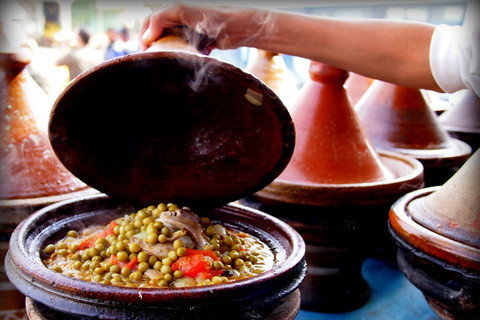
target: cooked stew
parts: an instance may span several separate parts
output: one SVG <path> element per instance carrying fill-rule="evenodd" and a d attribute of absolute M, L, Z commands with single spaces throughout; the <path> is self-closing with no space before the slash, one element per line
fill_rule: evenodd
<path fill-rule="evenodd" d="M 265 272 L 273 267 L 275 257 L 267 245 L 252 235 L 225 227 L 218 223 L 214 223 L 207 217 L 201 218 L 186 207 L 180 209 L 177 205 L 161 203 L 157 206 L 149 206 L 129 215 L 114 220 L 104 226 L 92 226 L 80 231 L 70 230 L 65 238 L 54 244 L 49 244 L 43 249 L 48 258 L 44 260 L 45 265 L 52 270 L 79 279 L 110 285 L 134 287 L 181 287 L 218 284 L 250 277 Z"/>

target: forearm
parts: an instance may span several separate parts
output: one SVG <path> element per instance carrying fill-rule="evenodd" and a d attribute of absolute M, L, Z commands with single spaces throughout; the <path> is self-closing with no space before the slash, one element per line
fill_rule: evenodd
<path fill-rule="evenodd" d="M 385 20 L 362 20 L 352 21 L 308 15 L 291 14 L 286 12 L 244 8 L 198 6 L 194 7 L 176 4 L 155 12 L 146 19 L 141 29 L 143 48 L 160 37 L 165 27 L 186 26 L 200 33 L 205 34 L 214 40 L 206 51 L 216 48 L 221 49 L 233 49 L 243 46 L 253 47 L 279 53 L 302 57 L 324 63 L 372 78 L 407 86 L 441 91 L 432 76 L 429 60 L 430 42 L 435 26 L 410 22 L 396 22 Z"/>
<path fill-rule="evenodd" d="M 418 23 L 396 22 L 384 20 L 361 20 L 351 21 L 312 16 L 306 16 L 277 12 L 273 16 L 271 12 L 265 16 L 265 21 L 273 25 L 267 28 L 270 32 L 260 32 L 246 41 L 246 45 L 271 51 L 278 52 L 322 62 L 334 66 L 373 78 L 411 87 L 440 90 L 433 77 L 430 68 L 429 60 L 430 40 L 435 26 Z"/>

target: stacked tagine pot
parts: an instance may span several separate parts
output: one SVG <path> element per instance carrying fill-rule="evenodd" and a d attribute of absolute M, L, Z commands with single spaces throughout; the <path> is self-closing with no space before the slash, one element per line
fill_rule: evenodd
<path fill-rule="evenodd" d="M 172 50 L 150 51 L 110 60 L 83 73 L 68 85 L 53 106 L 49 124 L 49 136 L 54 150 L 68 170 L 104 194 L 57 203 L 41 209 L 20 224 L 13 233 L 6 261 L 7 276 L 27 298 L 29 317 L 42 320 L 46 314 L 53 314 L 54 319 L 76 318 L 87 319 L 210 319 L 228 314 L 233 319 L 295 319 L 300 306 L 300 296 L 297 289 L 306 274 L 305 245 L 299 234 L 285 223 L 262 212 L 228 203 L 268 185 L 285 168 L 293 152 L 295 135 L 291 117 L 278 97 L 258 79 L 232 65 L 197 53 L 177 50 L 188 46 L 182 34 L 166 36 L 156 43 Z M 274 254 L 274 261 L 271 269 L 250 278 L 208 286 L 157 288 L 121 287 L 76 279 L 47 268 L 42 261 L 46 245 L 62 238 L 68 231 L 104 223 L 159 202 L 169 202 L 188 207 L 199 216 L 206 216 L 233 229 L 251 234 L 265 243 Z M 111 97 L 103 92 L 120 92 Z"/>
<path fill-rule="evenodd" d="M 408 279 L 422 291 L 431 308 L 443 319 L 478 319 L 480 311 L 480 151 L 477 151 L 445 184 L 408 193 L 397 201 L 391 208 L 389 216 L 390 232 L 399 246 L 398 257 L 399 267 Z"/>
<path fill-rule="evenodd" d="M 26 47 L 22 47 L 14 52 L 0 52 L 0 126 L 1 130 L 0 139 L 0 258 L 3 263 L 11 234 L 17 225 L 35 211 L 42 207 L 59 201 L 90 194 L 97 193 L 67 171 L 54 154 L 49 142 L 47 134 L 47 123 L 50 106 L 46 95 L 29 74 L 26 68 L 32 58 L 32 51 Z M 24 309 L 23 305 L 24 297 L 8 281 L 1 267 L 0 276 L 1 281 L 0 290 L 1 296 L 8 300 L 1 307 L 2 311 L 15 313 Z"/>
<path fill-rule="evenodd" d="M 466 90 L 462 98 L 455 104 L 439 116 L 438 120 L 442 127 L 453 137 L 469 144 L 474 152 L 476 150 L 480 147 L 480 99 L 473 90 Z"/>
<path fill-rule="evenodd" d="M 310 67 L 310 80 L 305 83 L 293 108 L 292 116 L 296 127 L 297 137 L 296 146 L 291 161 L 283 173 L 269 185 L 252 196 L 241 200 L 243 204 L 255 207 L 282 219 L 295 228 L 306 241 L 308 270 L 307 277 L 300 287 L 302 298 L 302 308 L 326 312 L 342 312 L 358 308 L 368 302 L 370 290 L 361 273 L 361 266 L 368 254 L 377 249 L 376 245 L 389 238 L 386 225 L 388 209 L 402 194 L 423 187 L 423 169 L 421 163 L 412 158 L 391 152 L 376 152 L 363 131 L 343 85 L 348 76 L 348 72 L 312 60 Z"/>
<path fill-rule="evenodd" d="M 422 93 L 419 89 L 410 88 L 376 80 L 372 86 L 355 108 L 366 133 L 374 146 L 378 149 L 388 150 L 415 157 L 424 165 L 425 186 L 441 185 L 466 161 L 471 154 L 471 148 L 467 143 L 451 137 L 438 122 L 438 117 L 426 102 Z"/>

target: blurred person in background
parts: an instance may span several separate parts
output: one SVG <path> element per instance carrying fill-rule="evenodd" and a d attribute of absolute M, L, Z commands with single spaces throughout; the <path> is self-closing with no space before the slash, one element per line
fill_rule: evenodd
<path fill-rule="evenodd" d="M 103 62 L 104 60 L 104 54 L 101 50 L 90 45 L 90 33 L 84 28 L 79 28 L 70 43 L 71 49 L 69 49 L 67 53 L 62 56 L 56 61 L 56 65 L 60 66 L 64 65 L 68 67 L 70 76 L 70 80 L 75 78 L 81 73 Z"/>
<path fill-rule="evenodd" d="M 139 44 L 136 38 L 132 36 L 132 32 L 130 28 L 123 26 L 118 33 L 114 28 L 107 29 L 106 33 L 110 41 L 105 53 L 105 60 L 107 60 L 128 54 L 132 53 L 139 52 Z"/>
<path fill-rule="evenodd" d="M 204 53 L 209 53 L 214 49 L 234 49 L 244 46 L 300 57 L 320 62 L 371 78 L 409 87 L 451 93 L 464 89 L 472 89 L 480 96 L 480 61 L 478 56 L 480 51 L 480 29 L 477 21 L 475 27 L 469 28 L 460 26 L 434 25 L 425 23 L 374 19 L 352 20 L 291 13 L 263 9 L 183 5 L 176 3 L 158 9 L 146 17 L 140 31 L 140 43 L 143 51 L 161 37 L 164 29 L 180 26 L 189 28 L 201 34 L 208 36 L 211 40 Z"/>

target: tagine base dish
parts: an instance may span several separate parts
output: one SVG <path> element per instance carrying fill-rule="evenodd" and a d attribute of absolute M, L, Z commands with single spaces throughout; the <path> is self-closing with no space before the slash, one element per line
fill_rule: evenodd
<path fill-rule="evenodd" d="M 291 320 L 295 319 L 300 309 L 300 293 L 298 289 L 289 295 L 281 300 L 273 306 L 241 315 L 239 314 L 235 314 L 229 315 L 229 319 L 248 320 L 275 319 Z M 89 318 L 81 317 L 66 313 L 61 312 L 51 308 L 43 304 L 29 298 L 26 298 L 25 304 L 29 320 L 42 320 L 65 319 L 67 318 L 72 320 L 89 319 L 96 319 L 94 318 Z"/>
<path fill-rule="evenodd" d="M 20 292 L 32 299 L 45 305 L 53 307 L 58 311 L 89 318 L 100 317 L 106 319 L 132 318 L 151 319 L 178 319 L 182 314 L 185 319 L 195 309 L 196 318 L 209 318 L 235 308 L 239 314 L 260 310 L 274 309 L 274 305 L 297 289 L 305 276 L 306 268 L 303 239 L 290 227 L 281 221 L 264 213 L 237 205 L 228 205 L 211 209 L 203 208 L 196 211 L 197 215 L 210 217 L 214 221 L 219 221 L 225 226 L 252 234 L 268 245 L 275 252 L 275 260 L 273 269 L 253 277 L 219 285 L 160 289 L 119 287 L 75 279 L 55 272 L 44 266 L 41 257 L 41 253 L 46 244 L 58 241 L 70 230 L 78 230 L 93 224 L 105 224 L 117 217 L 134 212 L 136 206 L 129 202 L 122 201 L 102 194 L 53 204 L 38 211 L 22 222 L 12 234 L 10 245 L 5 261 L 7 276 Z"/>

